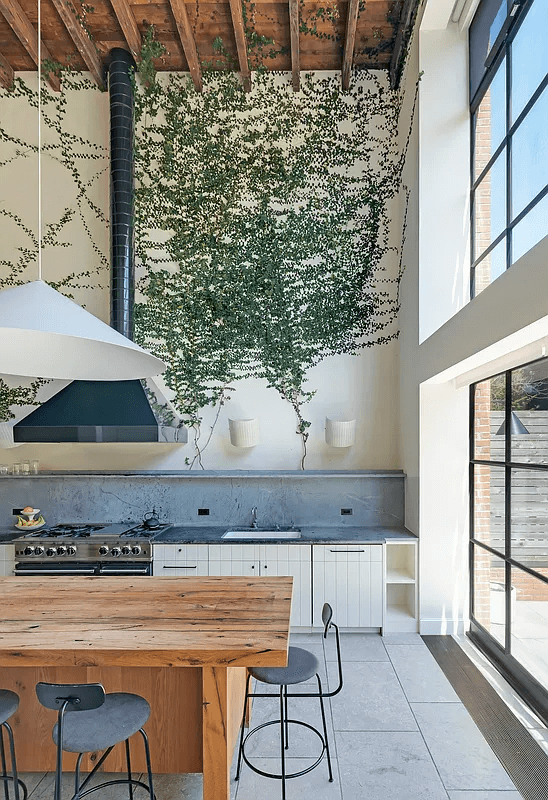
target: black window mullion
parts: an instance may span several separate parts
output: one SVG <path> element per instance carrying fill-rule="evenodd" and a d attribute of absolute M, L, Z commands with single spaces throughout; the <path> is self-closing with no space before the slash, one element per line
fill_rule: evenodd
<path fill-rule="evenodd" d="M 511 436 L 512 387 L 512 371 L 506 371 L 505 400 L 505 504 L 504 516 L 505 536 L 505 616 L 506 620 L 505 633 L 505 651 L 508 655 L 511 651 L 511 568 L 508 560 L 511 554 L 511 469 L 509 465 L 511 460 L 511 449 L 512 445 Z"/>
<path fill-rule="evenodd" d="M 511 48 L 507 44 L 505 45 L 506 55 L 506 60 L 505 64 L 506 70 L 506 238 L 506 269 L 510 268 L 512 261 L 512 233 L 509 229 L 512 217 L 512 164 L 511 160 L 512 152 L 512 139 L 509 134 L 511 124 L 512 72 L 511 68 L 512 64 Z"/>

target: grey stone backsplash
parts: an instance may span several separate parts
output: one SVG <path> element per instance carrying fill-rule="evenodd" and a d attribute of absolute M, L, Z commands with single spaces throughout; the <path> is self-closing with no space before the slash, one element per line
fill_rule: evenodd
<path fill-rule="evenodd" d="M 404 524 L 404 475 L 401 471 L 361 472 L 290 473 L 255 472 L 251 473 L 184 474 L 44 474 L 28 477 L 0 477 L 0 527 L 13 523 L 12 508 L 30 505 L 41 509 L 48 523 L 67 522 L 114 522 L 143 519 L 144 514 L 155 508 L 163 520 L 180 525 L 209 525 L 248 526 L 251 522 L 251 508 L 257 507 L 257 521 L 259 525 L 376 526 L 398 527 Z M 341 509 L 351 509 L 353 514 L 341 515 Z M 199 509 L 209 509 L 209 514 L 198 514 Z"/>

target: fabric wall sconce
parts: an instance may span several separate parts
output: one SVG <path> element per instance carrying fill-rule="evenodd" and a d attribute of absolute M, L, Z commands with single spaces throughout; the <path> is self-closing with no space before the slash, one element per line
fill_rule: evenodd
<path fill-rule="evenodd" d="M 239 419 L 237 420 L 229 419 L 229 426 L 230 440 L 232 445 L 239 448 L 248 448 L 253 447 L 259 443 L 259 423 L 257 418 L 251 419 Z"/>
<path fill-rule="evenodd" d="M 333 420 L 326 417 L 325 430 L 325 440 L 328 445 L 335 447 L 349 447 L 355 444 L 356 438 L 356 420 Z"/>

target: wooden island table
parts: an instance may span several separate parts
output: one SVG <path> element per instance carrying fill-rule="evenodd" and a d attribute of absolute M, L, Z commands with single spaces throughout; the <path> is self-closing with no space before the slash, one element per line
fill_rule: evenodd
<path fill-rule="evenodd" d="M 150 741 L 154 773 L 204 772 L 204 800 L 228 800 L 231 756 L 241 718 L 246 670 L 248 666 L 286 666 L 292 589 L 292 577 L 255 578 L 239 577 L 116 577 L 52 577 L 8 577 L 0 579 L 0 687 L 15 690 L 22 700 L 13 721 L 19 771 L 54 770 L 55 748 L 50 735 L 56 715 L 40 706 L 35 695 L 35 684 L 40 680 L 72 683 L 101 681 L 107 691 L 133 691 L 146 697 L 152 708 L 146 728 Z M 116 748 L 105 764 L 109 771 L 123 771 L 125 758 L 122 748 Z M 139 743 L 132 748 L 135 771 L 144 769 Z M 64 769 L 73 770 L 74 756 L 66 753 Z M 98 754 L 89 755 L 88 770 Z"/>

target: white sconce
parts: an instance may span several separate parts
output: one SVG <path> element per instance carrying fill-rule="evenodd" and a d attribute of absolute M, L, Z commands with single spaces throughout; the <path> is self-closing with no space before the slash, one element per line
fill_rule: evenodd
<path fill-rule="evenodd" d="M 342 420 L 333 420 L 326 417 L 325 432 L 325 439 L 327 444 L 334 447 L 349 447 L 355 444 L 356 436 L 356 419 L 346 421 Z"/>
<path fill-rule="evenodd" d="M 237 420 L 229 419 L 229 431 L 231 444 L 236 447 L 243 448 L 253 447 L 259 443 L 259 423 L 257 418 L 252 419 L 241 419 Z"/>

